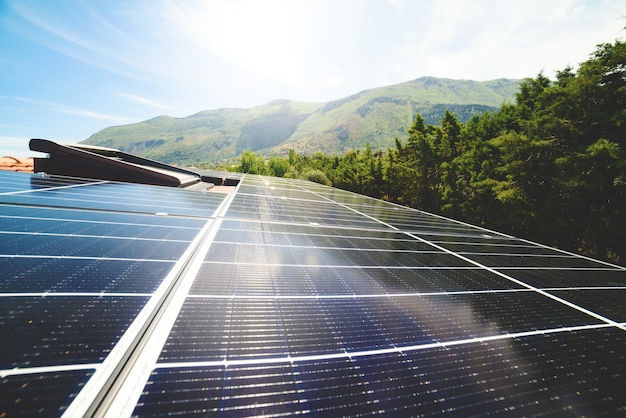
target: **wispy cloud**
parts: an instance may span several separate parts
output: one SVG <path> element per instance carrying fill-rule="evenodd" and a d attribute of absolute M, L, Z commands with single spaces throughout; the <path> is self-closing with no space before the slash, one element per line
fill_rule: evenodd
<path fill-rule="evenodd" d="M 406 2 L 403 7 L 407 8 L 406 18 L 401 21 L 404 38 L 390 48 L 390 61 L 399 64 L 393 69 L 406 78 L 424 75 L 481 80 L 500 77 L 519 78 L 535 76 L 544 69 L 548 77 L 552 77 L 552 72 L 563 68 L 568 64 L 574 66 L 585 60 L 599 39 L 611 42 L 615 26 L 607 24 L 606 20 L 592 14 L 587 2 L 579 0 L 526 0 L 522 2 L 505 2 L 494 0 L 450 0 L 446 2 Z M 619 2 L 607 1 L 601 12 L 606 15 L 611 8 L 617 10 Z M 423 20 L 416 22 L 410 18 L 424 16 Z M 403 4 L 398 0 L 393 0 L 394 4 Z"/>
<path fill-rule="evenodd" d="M 59 21 L 57 17 L 48 10 L 42 7 L 38 7 L 36 3 L 12 2 L 9 3 L 15 14 L 29 24 L 23 25 L 16 22 L 6 22 L 8 29 L 23 37 L 68 57 L 111 73 L 143 81 L 154 81 L 150 78 L 155 74 L 162 76 L 157 67 L 143 64 L 143 59 L 137 59 L 136 54 L 128 54 L 119 45 L 125 46 L 131 43 L 134 51 L 143 50 L 135 39 L 90 10 L 80 10 L 82 17 L 88 22 L 79 22 L 84 26 L 91 28 L 90 32 L 69 26 L 66 22 Z M 108 34 L 104 39 L 98 36 L 102 33 Z M 119 47 L 110 47 L 117 44 Z"/>
<path fill-rule="evenodd" d="M 64 106 L 65 107 L 58 107 L 52 110 L 64 113 L 95 119 L 121 122 L 122 121 L 129 122 L 134 120 L 130 118 L 113 115 L 90 111 L 90 110 Z"/>
<path fill-rule="evenodd" d="M 42 11 L 34 12 L 31 4 L 20 2 L 11 3 L 12 7 L 17 14 L 35 26 L 45 31 L 74 45 L 100 54 L 104 53 L 103 49 L 98 45 L 75 33 L 64 25 L 59 22 L 50 14 L 46 14 Z"/>
<path fill-rule="evenodd" d="M 12 99 L 16 101 L 27 103 L 44 107 L 50 110 L 62 113 L 74 115 L 92 119 L 105 120 L 115 122 L 131 122 L 133 119 L 116 115 L 97 112 L 91 110 L 48 101 L 34 99 L 22 97 L 13 97 Z"/>
<path fill-rule="evenodd" d="M 172 107 L 165 104 L 136 95 L 127 93 L 117 93 L 117 96 L 128 100 L 142 105 L 146 105 L 157 109 L 168 110 L 172 110 Z"/>

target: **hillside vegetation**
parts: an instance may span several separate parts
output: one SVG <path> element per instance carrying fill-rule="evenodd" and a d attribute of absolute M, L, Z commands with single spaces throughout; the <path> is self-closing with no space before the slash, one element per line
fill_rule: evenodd
<path fill-rule="evenodd" d="M 367 90 L 345 98 L 325 103 L 305 103 L 286 100 L 276 100 L 261 106 L 245 109 L 226 109 L 208 110 L 183 118 L 163 116 L 135 124 L 107 128 L 91 136 L 83 143 L 115 148 L 131 153 L 172 164 L 193 165 L 221 162 L 236 158 L 246 149 L 265 156 L 287 155 L 290 149 L 305 154 L 321 151 L 332 154 L 341 154 L 351 150 L 362 148 L 368 143 L 376 150 L 392 146 L 395 137 L 404 134 L 412 124 L 416 113 L 420 113 L 428 123 L 437 124 L 446 109 L 454 112 L 461 121 L 467 121 L 473 115 L 496 109 L 504 103 L 512 101 L 521 81 L 504 79 L 482 82 L 424 77 L 409 82 Z"/>
<path fill-rule="evenodd" d="M 385 152 L 376 152 L 370 147 L 336 156 L 320 153 L 309 155 L 291 152 L 287 158 L 275 156 L 267 160 L 251 151 L 242 154 L 239 169 L 245 172 L 304 178 L 403 204 L 551 245 L 619 263 L 626 262 L 626 154 L 626 43 L 618 42 L 600 45 L 588 61 L 581 64 L 576 73 L 569 67 L 558 73 L 554 83 L 542 75 L 523 81 L 515 95 L 515 102 L 501 106 L 498 110 L 474 116 L 465 123 L 451 112 L 446 112 L 436 126 L 419 114 L 406 134 Z"/>

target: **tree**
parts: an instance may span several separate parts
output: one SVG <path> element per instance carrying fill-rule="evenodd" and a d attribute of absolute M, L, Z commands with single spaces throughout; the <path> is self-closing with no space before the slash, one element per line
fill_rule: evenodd
<path fill-rule="evenodd" d="M 290 168 L 290 164 L 288 159 L 278 156 L 271 156 L 267 163 L 269 173 L 268 174 L 272 176 L 280 177 L 284 177 Z"/>
<path fill-rule="evenodd" d="M 306 180 L 325 185 L 330 186 L 332 185 L 331 181 L 327 178 L 326 174 L 322 171 L 317 169 L 306 167 L 300 174 L 298 178 L 304 180 Z"/>
<path fill-rule="evenodd" d="M 258 174 L 263 175 L 267 174 L 267 170 L 264 158 L 260 156 L 249 150 L 245 150 L 242 154 L 238 171 L 245 173 L 252 174 Z"/>

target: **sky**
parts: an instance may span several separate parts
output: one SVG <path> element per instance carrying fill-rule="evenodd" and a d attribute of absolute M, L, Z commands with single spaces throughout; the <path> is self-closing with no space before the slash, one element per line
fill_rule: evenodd
<path fill-rule="evenodd" d="M 28 149 L 29 138 L 43 138 L 76 143 L 109 126 L 129 124 L 164 115 L 183 117 L 208 109 L 254 107 L 278 98 L 319 103 L 340 98 L 368 89 L 407 81 L 424 76 L 484 81 L 500 78 L 519 79 L 543 74 L 553 79 L 556 71 L 587 61 L 597 45 L 625 38 L 626 6 L 621 0 L 181 0 L 0 0 L 0 155 L 23 157 L 34 155 Z"/>

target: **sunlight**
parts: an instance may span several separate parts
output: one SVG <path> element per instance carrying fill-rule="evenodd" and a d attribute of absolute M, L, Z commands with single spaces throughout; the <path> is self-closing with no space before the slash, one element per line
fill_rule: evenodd
<path fill-rule="evenodd" d="M 201 46 L 207 53 L 216 54 L 245 69 L 256 79 L 278 79 L 289 84 L 304 77 L 304 67 L 298 59 L 299 54 L 298 47 L 301 34 L 299 27 L 300 16 L 294 2 L 275 0 L 261 2 L 245 0 L 241 1 L 199 2 L 185 9 L 178 8 L 176 22 L 181 31 Z"/>

